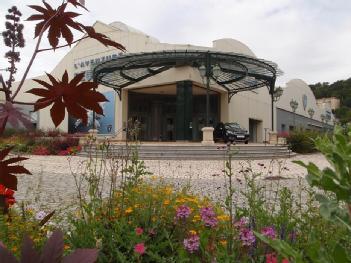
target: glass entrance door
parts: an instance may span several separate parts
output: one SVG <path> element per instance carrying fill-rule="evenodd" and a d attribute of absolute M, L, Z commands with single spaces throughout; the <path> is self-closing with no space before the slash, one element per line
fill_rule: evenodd
<path fill-rule="evenodd" d="M 128 118 L 134 120 L 138 120 L 140 125 L 138 138 L 143 141 L 175 141 L 175 127 L 176 105 L 176 97 L 171 95 L 149 94 L 143 94 L 135 92 L 129 92 L 129 113 Z"/>
<path fill-rule="evenodd" d="M 136 90 L 128 92 L 128 119 L 138 120 L 139 124 L 139 130 L 138 139 L 144 141 L 202 141 L 202 128 L 206 126 L 206 90 L 199 88 L 193 89 L 191 82 L 187 81 L 177 83 L 176 89 L 168 94 L 155 94 L 147 93 L 147 89 L 143 89 L 143 92 Z M 209 125 L 215 127 L 220 120 L 220 96 L 214 92 L 210 92 L 210 106 Z"/>

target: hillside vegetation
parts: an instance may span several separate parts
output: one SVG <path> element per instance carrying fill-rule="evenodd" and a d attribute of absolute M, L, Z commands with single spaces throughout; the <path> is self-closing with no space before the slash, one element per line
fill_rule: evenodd
<path fill-rule="evenodd" d="M 328 82 L 318 83 L 311 85 L 310 86 L 314 94 L 317 99 L 325 97 L 336 97 L 340 99 L 341 105 L 339 109 L 335 110 L 334 113 L 339 120 L 343 124 L 351 122 L 351 78 L 345 80 L 340 80 L 330 84 Z"/>

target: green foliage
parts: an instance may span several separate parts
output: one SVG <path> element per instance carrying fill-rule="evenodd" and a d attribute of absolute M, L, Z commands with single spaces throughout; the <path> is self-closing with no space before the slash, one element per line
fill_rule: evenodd
<path fill-rule="evenodd" d="M 129 166 L 125 169 L 122 171 L 125 173 L 125 177 L 126 183 L 129 186 L 134 186 L 142 181 L 145 176 L 149 176 L 153 173 L 148 172 L 145 165 L 144 161 L 140 160 L 138 156 L 138 152 L 136 147 L 132 149 L 131 161 Z"/>
<path fill-rule="evenodd" d="M 316 131 L 311 131 L 299 129 L 296 130 L 291 132 L 287 138 L 287 141 L 291 146 L 292 151 L 298 153 L 312 153 L 317 151 L 313 139 L 320 135 L 320 133 Z"/>
<path fill-rule="evenodd" d="M 336 127 L 332 138 L 325 137 L 318 137 L 315 141 L 316 148 L 327 158 L 332 167 L 328 167 L 321 170 L 316 164 L 312 163 L 306 164 L 299 160 L 294 162 L 306 168 L 308 173 L 307 178 L 307 182 L 313 187 L 317 187 L 321 192 L 316 195 L 316 199 L 320 204 L 320 213 L 322 217 L 332 224 L 334 229 L 342 229 L 348 234 L 341 236 L 337 235 L 337 241 L 330 243 L 329 241 L 320 243 L 322 232 L 319 232 L 314 229 L 310 229 L 310 242 L 307 246 L 300 249 L 300 252 L 281 240 L 270 240 L 257 233 L 257 237 L 269 245 L 282 255 L 290 258 L 297 262 L 328 263 L 351 262 L 350 252 L 351 246 L 351 179 L 350 175 L 351 169 L 351 125 L 346 130 Z"/>
<path fill-rule="evenodd" d="M 321 204 L 321 214 L 329 220 L 335 220 L 343 222 L 351 227 L 351 157 L 351 126 L 349 126 L 346 131 L 340 127 L 336 127 L 332 138 L 324 137 L 319 137 L 315 140 L 317 149 L 322 152 L 332 166 L 332 168 L 327 167 L 322 170 L 313 163 L 305 164 L 302 161 L 296 162 L 307 169 L 308 173 L 306 178 L 309 184 L 325 191 L 327 193 L 317 195 L 317 199 Z"/>

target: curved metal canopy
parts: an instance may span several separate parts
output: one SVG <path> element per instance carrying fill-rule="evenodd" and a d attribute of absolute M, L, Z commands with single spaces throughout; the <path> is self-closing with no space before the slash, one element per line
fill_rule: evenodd
<path fill-rule="evenodd" d="M 200 67 L 202 64 L 209 68 L 217 64 L 221 70 L 217 77 L 210 76 L 214 81 L 228 91 L 229 100 L 235 94 L 241 91 L 246 91 L 256 89 L 265 86 L 269 88 L 270 94 L 273 94 L 276 77 L 283 73 L 278 68 L 277 64 L 269 61 L 248 56 L 242 54 L 200 50 L 174 50 L 170 51 L 166 51 L 143 53 L 134 53 L 124 54 L 115 59 L 103 63 L 96 66 L 93 72 L 93 77 L 96 82 L 112 88 L 120 95 L 123 88 L 174 67 L 185 66 Z"/>

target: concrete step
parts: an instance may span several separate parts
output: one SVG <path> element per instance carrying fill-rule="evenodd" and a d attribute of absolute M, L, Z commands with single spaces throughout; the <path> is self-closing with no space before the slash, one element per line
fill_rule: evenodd
<path fill-rule="evenodd" d="M 200 144 L 194 145 L 139 145 L 130 147 L 127 151 L 126 145 L 110 145 L 108 150 L 109 156 L 125 156 L 131 153 L 132 151 L 137 149 L 139 158 L 141 159 L 156 160 L 223 160 L 228 158 L 228 152 L 223 145 L 204 146 Z M 288 158 L 296 155 L 290 151 L 287 146 L 257 145 L 236 145 L 231 147 L 232 159 L 261 159 L 284 158 Z M 79 155 L 82 156 L 89 156 L 90 151 L 95 156 L 101 157 L 102 155 L 99 149 L 96 153 L 96 147 L 93 146 L 89 147 L 85 147 Z"/>

